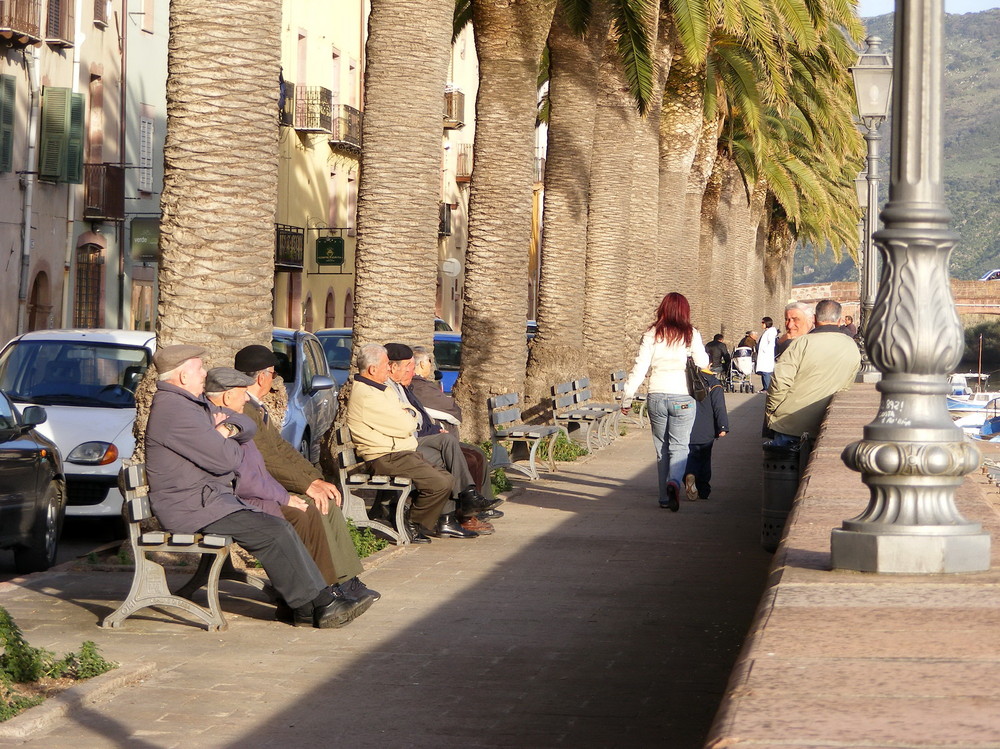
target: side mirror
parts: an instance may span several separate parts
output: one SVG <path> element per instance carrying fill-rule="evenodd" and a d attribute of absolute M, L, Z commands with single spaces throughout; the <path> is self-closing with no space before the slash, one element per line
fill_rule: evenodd
<path fill-rule="evenodd" d="M 44 408 L 37 406 L 27 406 L 22 413 L 22 425 L 29 428 L 39 425 L 47 421 L 47 414 Z"/>
<path fill-rule="evenodd" d="M 443 374 L 441 370 L 435 369 L 434 372 L 434 380 L 440 382 L 443 378 Z"/>
<path fill-rule="evenodd" d="M 312 378 L 310 389 L 313 392 L 330 389 L 336 387 L 333 379 L 324 375 L 317 375 Z"/>

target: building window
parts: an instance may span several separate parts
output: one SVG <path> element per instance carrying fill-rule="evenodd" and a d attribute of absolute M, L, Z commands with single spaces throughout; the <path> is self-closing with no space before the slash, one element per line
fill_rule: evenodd
<path fill-rule="evenodd" d="M 346 222 L 349 236 L 356 236 L 357 232 L 356 227 L 356 222 L 358 195 L 358 173 L 356 167 L 350 170 L 348 177 L 347 208 Z"/>
<path fill-rule="evenodd" d="M 138 174 L 138 188 L 140 192 L 153 193 L 153 156 L 154 122 L 152 118 L 144 112 L 140 117 L 139 167 Z M 143 105 L 144 111 L 148 105 Z"/>
<path fill-rule="evenodd" d="M 16 99 L 16 77 L 8 75 L 0 75 L 0 172 L 13 171 L 13 149 Z"/>
<path fill-rule="evenodd" d="M 107 24 L 107 16 L 108 0 L 95 0 L 94 5 L 94 23 L 101 28 L 106 28 Z"/>
<path fill-rule="evenodd" d="M 42 98 L 42 115 L 38 170 L 39 178 L 44 180 L 82 184 L 83 166 L 84 95 L 72 93 L 69 88 L 44 87 Z"/>
<path fill-rule="evenodd" d="M 153 282 L 148 280 L 133 280 L 131 304 L 132 327 L 136 330 L 153 331 L 154 307 L 153 292 Z"/>
<path fill-rule="evenodd" d="M 328 292 L 325 305 L 324 322 L 324 328 L 330 328 L 335 327 L 336 315 L 336 301 L 335 294 L 332 290 Z"/>
<path fill-rule="evenodd" d="M 74 37 L 74 0 L 48 0 L 46 16 L 46 42 L 67 45 L 72 45 Z"/>
<path fill-rule="evenodd" d="M 103 251 L 99 246 L 92 244 L 84 244 L 77 249 L 77 264 L 76 287 L 74 310 L 74 326 L 80 328 L 96 328 L 101 326 L 101 286 L 103 263 Z"/>
<path fill-rule="evenodd" d="M 352 293 L 348 291 L 345 298 L 344 307 L 344 327 L 349 328 L 353 328 L 354 307 Z"/>

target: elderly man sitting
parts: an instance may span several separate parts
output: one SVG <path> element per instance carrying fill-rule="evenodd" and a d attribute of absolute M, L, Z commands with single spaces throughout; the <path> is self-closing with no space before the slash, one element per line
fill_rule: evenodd
<path fill-rule="evenodd" d="M 329 588 L 289 522 L 267 514 L 238 498 L 232 487 L 244 455 L 242 444 L 252 439 L 256 430 L 253 421 L 239 414 L 226 414 L 203 396 L 206 373 L 201 359 L 205 349 L 188 345 L 172 345 L 158 349 L 152 360 L 160 377 L 150 411 L 145 440 L 146 464 L 151 508 L 165 529 L 177 533 L 205 532 L 231 537 L 259 560 L 275 588 L 292 609 L 295 624 L 334 629 L 348 624 L 355 616 L 358 603 Z"/>

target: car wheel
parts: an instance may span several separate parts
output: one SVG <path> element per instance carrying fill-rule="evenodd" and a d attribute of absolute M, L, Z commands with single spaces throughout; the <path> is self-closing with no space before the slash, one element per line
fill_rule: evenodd
<path fill-rule="evenodd" d="M 308 431 L 304 433 L 299 446 L 299 451 L 308 461 L 312 462 L 312 453 L 309 435 Z"/>
<path fill-rule="evenodd" d="M 14 550 L 15 566 L 18 573 L 25 574 L 49 569 L 55 562 L 62 525 L 62 512 L 61 489 L 57 481 L 52 481 L 47 488 L 38 512 L 29 547 L 19 547 Z"/>

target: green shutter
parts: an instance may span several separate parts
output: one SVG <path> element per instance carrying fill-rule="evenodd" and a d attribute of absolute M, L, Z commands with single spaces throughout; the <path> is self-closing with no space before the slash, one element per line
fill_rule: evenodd
<path fill-rule="evenodd" d="M 16 80 L 14 76 L 6 75 L 0 75 L 0 173 L 13 170 L 13 147 L 16 104 Z"/>
<path fill-rule="evenodd" d="M 73 93 L 71 97 L 71 108 L 70 125 L 67 144 L 67 156 L 65 176 L 63 181 L 76 184 L 81 184 L 83 180 L 84 111 L 85 103 L 83 94 Z"/>
<path fill-rule="evenodd" d="M 63 179 L 66 172 L 66 164 L 69 129 L 71 120 L 71 90 L 66 88 L 46 87 L 43 89 L 38 174 L 41 179 L 56 181 Z"/>

